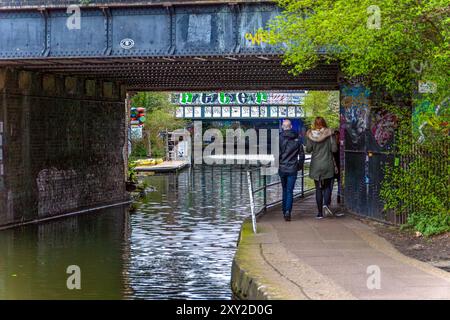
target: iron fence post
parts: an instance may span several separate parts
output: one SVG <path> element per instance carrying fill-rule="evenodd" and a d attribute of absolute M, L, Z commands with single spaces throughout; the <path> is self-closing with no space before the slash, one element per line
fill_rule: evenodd
<path fill-rule="evenodd" d="M 263 176 L 263 182 L 264 186 L 263 193 L 263 207 L 265 212 L 267 208 L 267 178 L 265 174 Z"/>
<path fill-rule="evenodd" d="M 301 197 L 304 197 L 304 168 L 302 168 L 301 179 Z"/>
<path fill-rule="evenodd" d="M 256 234 L 257 233 L 256 224 L 256 220 L 254 207 L 253 190 L 252 181 L 252 177 L 251 170 L 248 170 L 247 172 L 247 176 L 249 193 L 250 203 L 250 207 L 252 219 L 253 232 Z"/>

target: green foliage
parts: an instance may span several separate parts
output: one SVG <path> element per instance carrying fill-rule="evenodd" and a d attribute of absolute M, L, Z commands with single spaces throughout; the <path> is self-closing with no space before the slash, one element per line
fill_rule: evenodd
<path fill-rule="evenodd" d="M 410 135 L 399 135 L 399 152 L 400 160 L 398 165 L 389 165 L 385 167 L 385 178 L 381 187 L 381 196 L 385 201 L 385 209 L 391 209 L 398 213 L 408 213 L 407 224 L 415 228 L 426 236 L 450 231 L 450 164 L 448 151 L 449 137 L 440 135 L 431 140 L 427 140 L 421 143 L 411 142 Z"/>
<path fill-rule="evenodd" d="M 139 92 L 133 96 L 132 101 L 132 107 L 142 107 L 146 109 L 147 114 L 157 110 L 165 109 L 170 106 L 174 106 L 169 102 L 169 93 L 153 92 Z"/>
<path fill-rule="evenodd" d="M 405 0 L 396 1 L 388 0 L 308 0 L 278 0 L 279 4 L 284 10 L 282 14 L 271 22 L 266 37 L 270 43 L 285 44 L 285 63 L 292 65 L 294 73 L 300 73 L 317 65 L 320 61 L 328 63 L 339 62 L 341 69 L 347 77 L 363 76 L 368 77 L 368 84 L 372 87 L 381 87 L 391 94 L 404 93 L 410 94 L 416 87 L 418 78 L 437 82 L 438 92 L 427 98 L 435 105 L 448 95 L 449 81 L 449 51 L 449 12 L 448 0 L 431 0 L 427 1 Z M 368 27 L 376 19 L 378 14 L 380 26 Z M 378 6 L 379 12 L 370 11 L 374 4 Z M 317 53 L 326 48 L 326 53 Z"/>
<path fill-rule="evenodd" d="M 131 182 L 137 182 L 137 173 L 135 169 L 136 168 L 136 164 L 130 159 L 129 158 L 128 165 L 128 180 Z"/>
<path fill-rule="evenodd" d="M 130 157 L 134 159 L 144 158 L 147 157 L 147 150 L 145 146 L 145 142 L 142 138 L 141 140 L 133 140 L 132 142 L 131 153 Z"/>
<path fill-rule="evenodd" d="M 166 108 L 153 111 L 147 118 L 146 125 L 146 130 L 148 130 L 152 147 L 152 155 L 155 157 L 165 157 L 165 147 L 163 139 L 159 136 L 159 132 L 167 130 L 169 131 L 182 128 L 187 124 L 185 120 L 175 118 L 174 114 L 175 110 L 175 106 L 167 106 Z"/>
<path fill-rule="evenodd" d="M 273 44 L 282 44 L 285 49 L 284 63 L 292 66 L 292 72 L 297 75 L 322 63 L 337 63 L 346 78 L 362 77 L 365 85 L 381 93 L 378 103 L 395 113 L 400 122 L 394 150 L 402 165 L 394 166 L 386 165 L 381 194 L 386 203 L 386 209 L 392 209 L 399 213 L 408 212 L 408 224 L 427 235 L 449 231 L 449 133 L 448 101 L 450 96 L 450 38 L 449 18 L 450 8 L 448 0 L 430 0 L 426 1 L 406 0 L 278 0 L 279 4 L 284 10 L 282 14 L 271 22 L 263 37 Z M 419 80 L 435 82 L 437 92 L 411 97 L 412 93 L 417 91 Z M 419 110 L 412 115 L 412 104 L 427 111 Z"/>
<path fill-rule="evenodd" d="M 418 142 L 418 135 L 411 130 L 413 119 L 408 109 L 383 105 L 387 109 L 396 114 L 399 120 L 398 128 L 396 132 L 395 147 L 396 152 L 395 156 L 398 160 L 385 166 L 384 171 L 385 176 L 381 186 L 380 194 L 385 203 L 385 210 L 394 210 L 397 214 L 408 214 L 407 225 L 427 236 L 444 232 L 450 231 L 450 172 L 449 145 L 450 139 L 448 135 L 443 135 L 439 130 L 429 135 L 423 142 Z"/>
<path fill-rule="evenodd" d="M 182 119 L 176 119 L 175 114 L 176 106 L 170 103 L 168 93 L 146 92 L 140 92 L 132 98 L 132 105 L 136 107 L 142 107 L 146 109 L 146 120 L 144 129 L 148 134 L 150 140 L 152 157 L 165 157 L 165 149 L 164 140 L 159 136 L 159 132 L 167 130 L 169 131 L 185 127 L 186 121 Z M 137 142 L 134 154 L 137 157 L 141 156 L 146 156 L 146 152 L 144 142 Z"/>
<path fill-rule="evenodd" d="M 305 112 L 305 117 L 306 123 L 312 123 L 317 116 L 321 116 L 325 118 L 329 127 L 335 129 L 339 127 L 339 97 L 338 92 L 332 91 L 309 91 L 305 98 L 303 108 Z"/>

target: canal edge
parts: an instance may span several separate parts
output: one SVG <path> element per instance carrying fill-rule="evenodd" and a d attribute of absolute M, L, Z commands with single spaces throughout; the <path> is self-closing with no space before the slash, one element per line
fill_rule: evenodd
<path fill-rule="evenodd" d="M 262 264 L 262 258 L 258 250 L 258 245 L 254 242 L 252 238 L 255 237 L 252 230 L 251 219 L 247 218 L 242 224 L 237 243 L 237 249 L 232 264 L 231 287 L 234 298 L 241 300 L 265 300 L 282 299 L 282 297 L 277 297 L 276 292 L 272 292 L 263 282 L 252 267 L 253 266 Z M 260 226 L 257 231 L 261 231 Z"/>

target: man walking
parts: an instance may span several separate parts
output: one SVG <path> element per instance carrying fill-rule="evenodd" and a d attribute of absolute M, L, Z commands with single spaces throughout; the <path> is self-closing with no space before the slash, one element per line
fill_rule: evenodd
<path fill-rule="evenodd" d="M 283 190 L 282 199 L 282 208 L 285 221 L 291 221 L 291 216 L 293 200 L 293 192 L 297 176 L 297 172 L 303 168 L 305 157 L 303 146 L 299 140 L 296 132 L 292 128 L 291 120 L 284 120 L 282 124 L 282 130 L 279 141 L 279 173 Z"/>

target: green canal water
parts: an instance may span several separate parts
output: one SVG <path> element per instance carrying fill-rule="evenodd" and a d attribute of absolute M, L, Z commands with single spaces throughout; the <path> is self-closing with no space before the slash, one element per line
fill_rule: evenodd
<path fill-rule="evenodd" d="M 250 214 L 246 172 L 238 168 L 201 166 L 182 171 L 177 175 L 150 176 L 145 178 L 150 185 L 156 187 L 156 191 L 149 193 L 135 213 L 131 214 L 123 207 L 110 208 L 42 224 L 0 231 L 0 299 L 231 299 L 230 280 L 232 262 L 242 221 Z M 68 290 L 66 282 L 68 278 L 67 267 L 72 265 L 80 266 L 81 275 L 81 289 Z"/>

